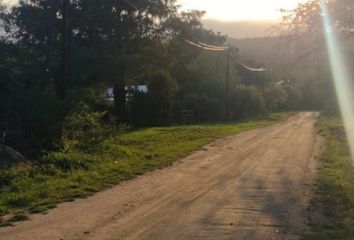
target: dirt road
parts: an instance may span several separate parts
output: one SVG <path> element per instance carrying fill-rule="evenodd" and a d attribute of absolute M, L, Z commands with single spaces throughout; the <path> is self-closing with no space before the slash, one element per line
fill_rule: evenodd
<path fill-rule="evenodd" d="M 284 122 L 268 127 L 250 131 L 215 142 L 202 150 L 180 161 L 171 167 L 148 174 L 97 194 L 90 198 L 62 204 L 45 215 L 34 215 L 31 221 L 21 223 L 14 227 L 0 229 L 0 240 L 80 240 L 121 240 L 130 239 L 163 240 L 192 239 L 275 240 L 298 239 L 297 234 L 305 231 L 307 208 L 312 197 L 316 164 L 315 156 L 319 150 L 320 142 L 316 136 L 314 126 L 317 119 L 317 113 L 301 113 Z"/>

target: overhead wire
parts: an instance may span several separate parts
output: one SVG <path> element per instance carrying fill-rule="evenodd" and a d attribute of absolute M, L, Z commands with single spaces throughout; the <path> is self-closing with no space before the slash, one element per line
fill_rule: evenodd
<path fill-rule="evenodd" d="M 259 68 L 255 68 L 248 66 L 245 64 L 239 59 L 237 57 L 231 53 L 230 52 L 230 56 L 240 65 L 244 68 L 252 72 L 264 72 L 267 70 L 263 67 Z"/>
<path fill-rule="evenodd" d="M 229 47 L 224 47 L 216 46 L 200 42 L 197 43 L 184 39 L 185 42 L 191 45 L 199 48 L 202 49 L 210 51 L 222 51 L 229 50 Z M 234 60 L 235 61 L 244 68 L 252 72 L 264 72 L 267 70 L 263 67 L 259 68 L 255 68 L 248 66 L 245 64 L 238 58 L 233 54 L 230 51 L 230 55 Z"/>
<path fill-rule="evenodd" d="M 284 83 L 290 83 L 290 79 L 286 80 L 279 81 L 276 85 L 277 86 L 282 85 Z"/>
<path fill-rule="evenodd" d="M 191 45 L 205 50 L 212 51 L 223 51 L 227 50 L 225 48 L 215 47 L 212 46 L 212 47 L 203 46 L 203 45 L 197 43 L 184 39 L 185 42 Z"/>
<path fill-rule="evenodd" d="M 184 39 L 185 42 L 191 45 L 199 48 L 204 50 L 213 51 L 224 51 L 229 49 L 229 47 L 216 46 L 208 44 L 201 42 L 196 43 L 188 40 Z M 240 65 L 246 69 L 253 72 L 265 72 L 266 70 L 264 67 L 260 68 L 256 68 L 250 67 L 243 63 L 243 62 L 230 52 L 230 56 Z M 128 0 L 122 0 L 132 7 L 138 11 L 142 11 L 141 9 Z"/>
<path fill-rule="evenodd" d="M 198 42 L 198 44 L 203 46 L 206 47 L 218 49 L 222 50 L 226 50 L 230 48 L 228 47 L 216 46 L 208 44 L 202 42 Z"/>
<path fill-rule="evenodd" d="M 284 82 L 285 84 L 285 80 L 281 81 L 277 83 L 276 82 L 276 86 L 279 86 L 283 84 Z"/>

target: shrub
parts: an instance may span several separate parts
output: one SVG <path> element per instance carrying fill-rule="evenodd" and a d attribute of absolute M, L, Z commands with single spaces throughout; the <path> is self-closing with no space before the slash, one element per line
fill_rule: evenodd
<path fill-rule="evenodd" d="M 156 72 L 149 77 L 149 82 L 148 87 L 149 91 L 148 93 L 138 92 L 138 91 L 134 93 L 131 103 L 131 118 L 134 125 L 139 127 L 144 126 L 163 125 L 167 123 L 171 120 L 171 111 L 173 90 L 173 86 L 171 77 L 168 72 L 160 71 Z"/>
<path fill-rule="evenodd" d="M 233 120 L 238 120 L 244 118 L 264 115 L 267 113 L 264 101 L 255 88 L 251 87 L 239 87 L 238 89 L 234 90 L 230 97 L 230 107 L 233 116 Z"/>
<path fill-rule="evenodd" d="M 224 104 L 223 102 L 216 98 L 207 97 L 203 97 L 199 99 L 195 102 L 194 108 L 194 112 L 195 120 L 203 122 L 218 121 L 222 121 L 224 117 Z"/>
<path fill-rule="evenodd" d="M 93 142 L 97 142 L 101 138 L 104 131 L 104 127 L 102 123 L 102 119 L 105 113 L 106 112 L 95 112 L 90 109 L 87 105 L 82 103 L 78 106 L 77 110 L 72 112 L 65 120 L 63 128 L 63 136 L 65 139 L 74 140 Z"/>
<path fill-rule="evenodd" d="M 87 144 L 97 143 L 127 129 L 127 126 L 123 124 L 118 124 L 116 120 L 110 115 L 106 112 L 95 111 L 86 104 L 81 102 L 66 118 L 63 124 L 62 137 L 63 142 L 65 145 L 65 147 L 69 147 L 73 143 L 78 143 L 86 147 Z"/>

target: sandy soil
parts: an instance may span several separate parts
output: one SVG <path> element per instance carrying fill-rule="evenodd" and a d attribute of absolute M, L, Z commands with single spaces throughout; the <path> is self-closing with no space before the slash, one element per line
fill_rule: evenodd
<path fill-rule="evenodd" d="M 298 239 L 298 235 L 306 230 L 308 205 L 313 196 L 316 173 L 316 156 L 320 150 L 321 142 L 317 136 L 314 126 L 317 119 L 317 113 L 301 113 L 286 121 L 269 127 L 253 130 L 220 140 L 205 147 L 201 150 L 167 168 L 150 173 L 97 194 L 89 198 L 62 204 L 45 215 L 33 215 L 31 221 L 20 223 L 13 227 L 0 229 L 0 240 L 77 240 L 81 239 L 96 240 L 113 240 L 136 239 L 159 240 L 194 239 L 275 240 Z"/>

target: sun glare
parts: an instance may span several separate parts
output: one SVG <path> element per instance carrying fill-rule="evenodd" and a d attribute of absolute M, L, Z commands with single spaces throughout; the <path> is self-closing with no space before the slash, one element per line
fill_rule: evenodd
<path fill-rule="evenodd" d="M 333 78 L 335 85 L 338 100 L 349 144 L 352 156 L 354 156 L 354 111 L 353 104 L 354 100 L 352 92 L 351 78 L 347 67 L 345 61 L 344 57 L 340 49 L 340 44 L 337 37 L 335 33 L 331 27 L 332 23 L 331 17 L 328 8 L 327 3 L 323 0 L 321 0 L 321 7 L 323 15 L 323 25 L 324 27 L 328 53 L 330 60 Z"/>
<path fill-rule="evenodd" d="M 179 2 L 182 6 L 183 10 L 197 9 L 201 9 L 207 11 L 206 18 L 215 19 L 223 21 L 246 20 L 278 20 L 281 16 L 280 9 L 294 9 L 300 2 L 304 2 L 305 0 L 238 0 L 180 0 Z"/>

